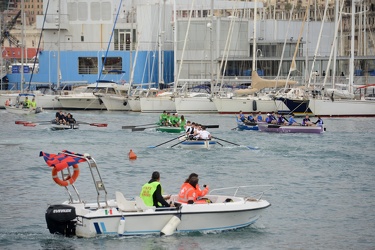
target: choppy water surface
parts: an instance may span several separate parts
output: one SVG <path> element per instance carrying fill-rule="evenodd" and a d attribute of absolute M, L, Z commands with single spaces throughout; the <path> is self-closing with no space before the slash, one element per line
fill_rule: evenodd
<path fill-rule="evenodd" d="M 230 130 L 236 126 L 233 115 L 186 115 L 188 119 L 205 124 L 218 124 L 221 128 L 209 130 L 214 136 L 243 146 L 236 146 L 221 141 L 224 146 L 212 150 L 188 151 L 173 147 L 177 140 L 156 148 L 148 148 L 177 137 L 177 135 L 157 132 L 151 129 L 143 132 L 133 132 L 121 129 L 122 125 L 147 124 L 158 120 L 158 114 L 142 114 L 115 112 L 72 112 L 78 121 L 109 123 L 107 129 L 82 125 L 78 131 L 52 131 L 45 125 L 27 127 L 13 124 L 17 120 L 51 120 L 54 116 L 55 111 L 49 111 L 33 116 L 25 117 L 9 114 L 1 109 L 0 114 L 1 197 L 0 208 L 0 249 L 225 249 L 374 249 L 375 214 L 374 133 L 375 118 L 364 118 L 324 119 L 328 131 L 322 135 L 296 134 L 271 134 L 252 131 L 240 131 Z M 67 199 L 65 190 L 54 183 L 51 177 L 51 170 L 38 155 L 40 151 L 55 153 L 65 149 L 80 153 L 90 153 L 97 161 L 110 198 L 114 198 L 115 191 L 120 189 L 128 198 L 138 195 L 141 187 L 155 170 L 161 171 L 161 182 L 166 193 L 176 193 L 184 179 L 193 171 L 199 174 L 201 184 L 207 183 L 213 188 L 241 185 L 274 185 L 274 189 L 267 192 L 264 197 L 273 205 L 264 211 L 262 219 L 249 228 L 221 233 L 175 235 L 168 237 L 147 236 L 143 237 L 99 237 L 91 239 L 65 238 L 49 234 L 45 224 L 44 213 L 49 204 L 59 203 Z M 95 194 L 86 165 L 82 163 L 81 174 L 76 185 L 84 200 L 91 200 Z M 138 156 L 137 160 L 129 161 L 127 154 L 131 148 Z M 256 147 L 260 149 L 252 150 L 244 146 Z"/>

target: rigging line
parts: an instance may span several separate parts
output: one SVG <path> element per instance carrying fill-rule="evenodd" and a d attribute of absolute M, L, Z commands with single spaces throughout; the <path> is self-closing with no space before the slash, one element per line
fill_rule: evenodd
<path fill-rule="evenodd" d="M 292 14 L 294 10 L 295 5 L 295 1 L 294 0 L 292 7 L 290 11 L 290 15 L 287 30 L 287 34 L 285 36 L 283 47 L 282 51 L 281 58 L 279 66 L 278 71 L 276 78 L 276 80 L 279 79 L 279 78 L 281 71 L 284 55 L 285 50 L 286 46 L 287 38 L 289 33 L 291 21 L 292 19 Z M 276 81 L 275 86 L 276 88 L 277 83 Z"/>
<path fill-rule="evenodd" d="M 109 42 L 108 43 L 107 49 L 105 54 L 104 61 L 102 64 L 102 66 L 99 75 L 99 79 L 100 81 L 101 77 L 107 58 L 108 52 L 110 48 L 110 46 L 114 32 L 117 21 L 121 7 L 122 3 L 122 0 L 120 0 L 120 4 L 119 4 L 115 20 L 113 26 Z M 98 84 L 98 80 L 97 83 L 95 89 L 97 89 Z"/>
<path fill-rule="evenodd" d="M 295 60 L 297 55 L 298 49 L 299 51 L 299 46 L 303 30 L 304 30 L 304 26 L 310 9 L 310 7 L 308 4 L 305 14 L 301 27 L 299 35 L 296 46 L 293 57 L 289 71 L 286 81 L 285 86 L 286 89 L 287 85 L 287 84 L 290 77 L 291 72 L 295 70 L 296 70 L 296 64 Z"/>
<path fill-rule="evenodd" d="M 191 6 L 189 18 L 186 32 L 184 42 L 182 54 L 180 64 L 179 70 L 177 76 L 176 80 L 175 78 L 173 93 L 175 93 L 177 87 L 178 81 L 180 78 L 181 71 L 182 69 L 184 53 L 185 53 L 186 46 L 189 33 L 192 16 L 193 12 L 193 8 L 194 6 L 195 0 L 193 0 Z"/>
<path fill-rule="evenodd" d="M 316 59 L 320 45 L 320 40 L 321 42 L 323 28 L 327 13 L 328 5 L 329 0 L 326 0 L 325 8 L 324 11 L 324 15 L 322 19 L 321 18 L 322 22 L 320 29 L 319 35 L 316 47 L 313 57 L 313 59 L 310 74 L 309 78 L 308 87 L 310 87 L 311 83 L 312 76 L 315 64 Z"/>
<path fill-rule="evenodd" d="M 323 88 L 324 87 L 327 81 L 328 77 L 329 74 L 328 74 L 330 66 L 332 59 L 333 56 L 336 56 L 337 50 L 336 52 L 338 40 L 338 32 L 342 17 L 342 12 L 344 5 L 345 0 L 344 2 L 343 0 L 340 9 L 340 13 L 338 17 L 337 23 L 335 23 L 334 38 L 331 45 L 331 50 L 329 59 L 327 65 L 326 72 L 327 72 L 324 78 L 323 84 Z M 334 67 L 333 74 L 333 78 L 332 87 L 334 87 L 335 69 Z M 333 61 L 335 62 L 337 60 Z M 334 53 L 335 51 L 335 55 Z M 335 59 L 337 58 L 333 58 Z"/>
<path fill-rule="evenodd" d="M 231 45 L 233 31 L 234 27 L 235 19 L 237 19 L 239 14 L 238 9 L 237 7 L 236 9 L 232 9 L 234 14 L 234 18 L 231 19 L 231 21 L 230 25 L 226 42 L 224 52 L 223 59 L 221 63 L 220 68 L 221 70 L 223 67 L 223 73 L 221 78 L 221 82 L 220 91 L 222 91 L 224 80 L 225 72 L 226 70 L 229 53 L 230 43 Z M 224 68 L 223 66 L 224 63 Z"/>
<path fill-rule="evenodd" d="M 39 56 L 40 44 L 41 44 L 42 36 L 44 30 L 45 20 L 46 22 L 46 17 L 48 12 L 49 4 L 50 0 L 48 0 L 45 13 L 44 16 L 42 27 L 42 28 L 39 39 L 38 44 L 38 45 L 35 58 L 34 59 L 31 75 L 30 77 L 28 89 L 30 89 L 30 87 L 32 80 L 36 63 L 36 61 Z"/>

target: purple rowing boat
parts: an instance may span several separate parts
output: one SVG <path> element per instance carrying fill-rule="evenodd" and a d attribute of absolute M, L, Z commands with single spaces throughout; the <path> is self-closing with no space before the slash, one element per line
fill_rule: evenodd
<path fill-rule="evenodd" d="M 259 131 L 264 132 L 284 133 L 313 133 L 320 134 L 324 132 L 325 131 L 324 126 L 296 126 L 280 125 L 274 124 L 260 123 L 262 124 L 258 124 Z"/>

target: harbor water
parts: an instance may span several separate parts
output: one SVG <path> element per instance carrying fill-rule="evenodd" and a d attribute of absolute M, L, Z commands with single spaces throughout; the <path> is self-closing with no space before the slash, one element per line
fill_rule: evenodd
<path fill-rule="evenodd" d="M 149 148 L 177 137 L 179 135 L 158 132 L 152 128 L 137 132 L 121 128 L 125 125 L 150 124 L 158 120 L 159 114 L 150 114 L 98 111 L 72 111 L 76 120 L 91 123 L 108 123 L 108 128 L 83 125 L 77 130 L 53 131 L 46 125 L 27 127 L 15 124 L 15 120 L 36 121 L 47 121 L 54 118 L 55 111 L 47 111 L 33 116 L 18 116 L 0 109 L 0 154 L 1 158 L 0 205 L 0 249 L 190 249 L 375 249 L 375 173 L 374 169 L 375 127 L 375 118 L 324 118 L 327 131 L 323 134 L 274 134 L 255 131 L 237 131 L 234 115 L 203 115 L 187 114 L 186 119 L 204 124 L 219 125 L 219 128 L 209 129 L 213 136 L 220 138 L 223 145 L 210 150 L 184 150 L 175 145 L 178 139 L 154 148 Z M 143 184 L 149 180 L 153 171 L 159 171 L 164 192 L 168 194 L 177 193 L 182 183 L 192 171 L 198 173 L 201 185 L 206 184 L 212 189 L 242 185 L 255 185 L 254 192 L 260 191 L 258 185 L 273 185 L 272 189 L 266 191 L 262 198 L 267 200 L 272 204 L 255 224 L 246 228 L 224 232 L 176 234 L 168 237 L 161 237 L 157 235 L 130 237 L 104 236 L 88 239 L 51 235 L 46 227 L 45 212 L 49 205 L 62 202 L 68 199 L 65 189 L 55 184 L 51 177 L 51 168 L 46 165 L 39 152 L 56 153 L 67 150 L 79 153 L 89 153 L 97 162 L 110 199 L 115 198 L 115 191 L 120 191 L 130 198 L 138 195 Z M 87 166 L 84 162 L 80 166 L 81 173 L 75 185 L 84 201 L 95 201 L 96 193 Z M 131 149 L 139 157 L 135 160 L 129 160 L 128 153 Z"/>

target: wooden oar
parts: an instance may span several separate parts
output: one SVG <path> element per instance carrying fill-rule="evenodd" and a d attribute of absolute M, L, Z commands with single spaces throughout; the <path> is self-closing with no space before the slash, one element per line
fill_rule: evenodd
<path fill-rule="evenodd" d="M 91 123 L 78 121 L 75 123 L 80 124 L 86 124 L 91 126 L 102 127 L 106 127 L 109 125 L 105 123 Z"/>
<path fill-rule="evenodd" d="M 217 137 L 213 137 L 212 135 L 212 138 L 226 142 L 233 145 L 240 146 L 241 146 L 241 145 L 228 141 Z M 257 148 L 249 146 L 245 146 L 250 149 L 256 150 Z"/>
<path fill-rule="evenodd" d="M 181 135 L 177 137 L 162 143 L 155 146 L 148 146 L 148 148 L 155 148 L 162 145 L 172 141 L 180 138 L 181 137 L 185 136 L 185 134 L 183 135 Z"/>
<path fill-rule="evenodd" d="M 155 125 L 155 123 L 152 123 L 150 124 L 136 125 L 122 126 L 122 129 L 131 129 L 137 127 L 141 127 L 146 126 Z"/>
<path fill-rule="evenodd" d="M 17 120 L 16 122 L 15 120 L 15 124 L 19 124 L 30 123 L 32 122 L 30 121 L 21 121 Z M 47 123 L 48 122 L 49 123 L 53 121 L 52 119 L 52 121 L 50 120 L 46 121 L 33 121 L 32 123 Z"/>

